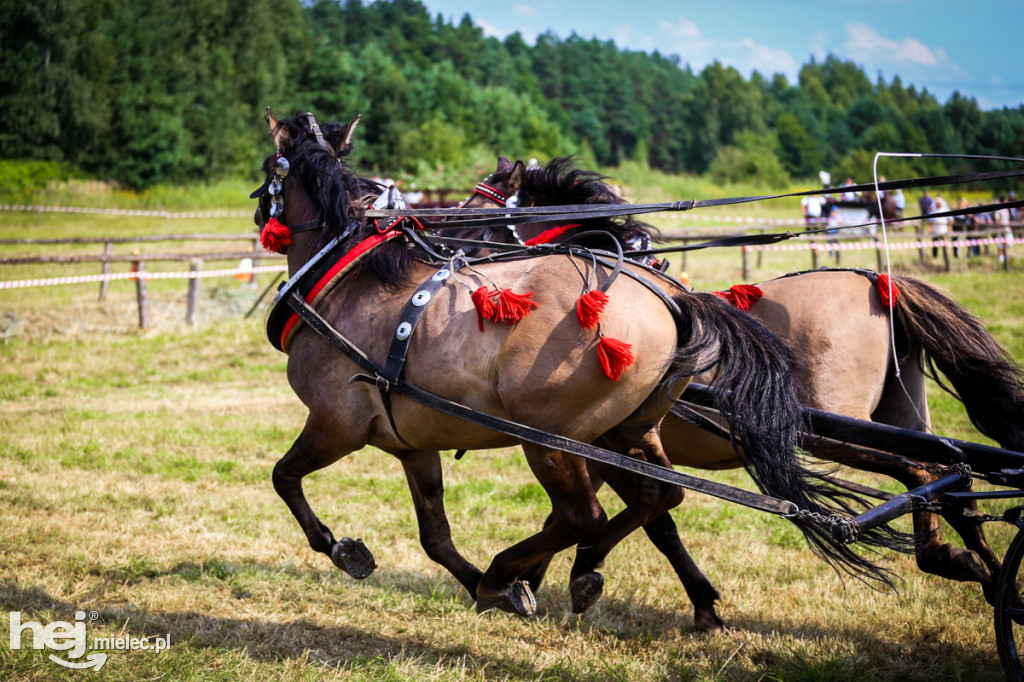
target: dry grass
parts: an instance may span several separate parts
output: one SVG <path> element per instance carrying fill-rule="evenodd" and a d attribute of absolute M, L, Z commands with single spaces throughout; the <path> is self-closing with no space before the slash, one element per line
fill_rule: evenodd
<path fill-rule="evenodd" d="M 857 583 L 843 583 L 808 551 L 786 522 L 692 493 L 674 515 L 691 552 L 724 596 L 719 611 L 731 627 L 715 637 L 695 634 L 686 595 L 665 562 L 642 537 L 631 537 L 608 560 L 606 596 L 582 618 L 570 614 L 566 585 L 570 556 L 558 556 L 539 599 L 539 616 L 526 621 L 499 612 L 478 616 L 456 582 L 425 557 L 417 542 L 413 512 L 400 468 L 390 456 L 367 449 L 312 477 L 306 489 L 314 507 L 336 534 L 364 538 L 381 566 L 371 578 L 356 583 L 312 551 L 269 483 L 270 469 L 303 425 L 304 411 L 285 383 L 283 357 L 268 347 L 257 319 L 241 320 L 237 314 L 257 293 L 229 281 L 208 286 L 205 323 L 197 332 L 183 326 L 183 285 L 154 288 L 161 312 L 155 331 L 136 333 L 131 288 L 114 289 L 110 303 L 97 305 L 93 287 L 0 293 L 0 319 L 7 320 L 0 357 L 0 606 L 43 622 L 70 620 L 77 609 L 98 612 L 89 637 L 121 633 L 142 636 L 171 634 L 169 652 L 113 652 L 100 674 L 63 670 L 34 650 L 11 651 L 0 634 L 0 676 L 4 679 L 227 679 L 628 680 L 1000 680 L 989 609 L 976 588 L 920 574 L 907 557 L 885 557 L 884 564 L 903 578 L 898 595 L 875 592 Z M 458 546 L 481 567 L 498 551 L 533 531 L 547 512 L 546 500 L 516 449 L 468 454 L 460 463 L 445 454 L 446 499 Z M 933 277 L 980 313 L 1018 357 L 1024 357 L 1024 275 L 998 272 L 990 263 L 958 275 Z M 690 274 L 711 288 L 739 281 L 737 253 L 690 256 Z M 941 430 L 964 438 L 971 432 L 958 408 L 937 395 L 934 407 Z M 796 257 L 772 256 L 756 278 L 774 275 L 773 268 L 797 269 Z M 998 552 L 1009 543 L 1009 529 L 992 529 Z M 744 485 L 741 474 L 722 472 L 715 479 Z M 619 503 L 603 496 L 611 512 Z"/>

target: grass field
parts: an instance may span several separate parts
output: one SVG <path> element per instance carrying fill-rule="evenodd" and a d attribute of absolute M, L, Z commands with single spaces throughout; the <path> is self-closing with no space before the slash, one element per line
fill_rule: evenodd
<path fill-rule="evenodd" d="M 902 578 L 897 595 L 842 581 L 810 553 L 792 526 L 781 520 L 691 492 L 673 513 L 689 549 L 723 596 L 719 610 L 729 630 L 710 636 L 693 633 L 688 598 L 665 562 L 642 537 L 631 537 L 608 559 L 605 597 L 582 618 L 571 614 L 566 584 L 571 556 L 558 556 L 538 599 L 538 616 L 525 621 L 500 612 L 477 615 L 461 587 L 421 551 L 402 469 L 392 457 L 368 448 L 307 479 L 311 505 L 336 534 L 364 538 L 380 568 L 366 581 L 356 582 L 309 549 L 300 530 L 269 484 L 271 467 L 296 437 L 306 414 L 284 379 L 285 358 L 266 343 L 259 317 L 241 318 L 261 289 L 227 279 L 205 282 L 200 325 L 194 330 L 183 324 L 185 287 L 182 281 L 152 282 L 155 327 L 137 332 L 133 284 L 113 283 L 107 303 L 97 303 L 95 285 L 0 292 L 0 607 L 41 623 L 74 620 L 76 610 L 97 616 L 87 622 L 88 636 L 170 637 L 167 651 L 113 651 L 101 672 L 65 670 L 34 649 L 12 650 L 0 632 L 0 679 L 207 680 L 506 680 L 1001 680 L 989 609 L 976 587 L 921 575 L 909 557 L 885 556 L 882 563 Z M 478 565 L 538 527 L 548 510 L 547 500 L 517 449 L 470 453 L 458 463 L 445 453 L 446 503 L 459 548 Z M 1016 358 L 1024 358 L 1024 268 L 1002 271 L 993 254 L 944 273 L 936 261 L 918 262 L 916 251 L 893 256 L 906 269 L 940 285 L 980 317 Z M 150 233 L 163 227 L 105 218 L 1 214 L 0 235 Z M 721 288 L 740 281 L 740 254 L 731 250 L 690 254 L 685 271 L 699 288 Z M 937 432 L 978 440 L 956 402 L 935 390 L 931 402 Z M 753 280 L 811 267 L 807 252 L 765 254 Z M 173 230 L 244 232 L 252 223 L 236 220 Z M 844 254 L 842 264 L 874 267 L 874 253 Z M 989 534 L 1001 554 L 1012 534 L 998 525 Z M 745 475 L 720 471 L 711 478 L 749 488 Z M 28 266 L 1 279 L 53 275 Z M 614 498 L 601 494 L 610 513 L 621 507 Z M 857 474 L 857 480 L 898 489 L 872 477 Z"/>

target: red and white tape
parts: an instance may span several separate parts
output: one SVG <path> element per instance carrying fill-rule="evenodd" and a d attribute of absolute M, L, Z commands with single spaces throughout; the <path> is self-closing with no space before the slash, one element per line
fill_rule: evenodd
<path fill-rule="evenodd" d="M 134 272 L 85 275 L 10 281 L 0 281 L 0 290 L 69 284 L 93 283 L 105 281 L 142 279 L 146 280 L 163 279 L 195 279 L 241 275 L 250 275 L 266 273 L 285 272 L 287 268 L 286 264 L 277 265 L 198 271 L 164 272 Z"/>
<path fill-rule="evenodd" d="M 228 210 L 218 210 L 198 212 L 177 212 L 154 210 L 146 210 L 52 206 L 23 205 L 0 205 L 0 211 L 22 211 L 48 213 L 96 214 L 129 216 L 158 217 L 174 219 L 185 218 L 193 219 L 200 218 L 212 218 L 245 217 L 252 214 L 244 211 Z"/>
<path fill-rule="evenodd" d="M 788 219 L 781 219 L 746 216 L 727 216 L 711 214 L 703 214 L 672 212 L 656 212 L 649 215 L 656 217 L 707 222 L 723 222 L 778 226 L 801 225 L 806 224 L 802 218 Z"/>
<path fill-rule="evenodd" d="M 868 242 L 810 242 L 770 245 L 747 245 L 742 247 L 744 251 L 802 251 L 806 250 L 835 251 L 873 250 L 886 247 L 885 243 L 878 241 Z M 982 245 L 998 245 L 1005 244 L 1009 246 L 1024 244 L 1024 238 L 1008 237 L 956 240 L 923 240 L 891 242 L 887 245 L 890 250 L 919 249 L 937 247 L 960 247 Z"/>

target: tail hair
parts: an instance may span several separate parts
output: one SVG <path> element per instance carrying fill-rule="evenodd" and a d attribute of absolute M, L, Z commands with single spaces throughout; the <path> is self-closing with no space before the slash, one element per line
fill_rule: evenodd
<path fill-rule="evenodd" d="M 912 351 L 920 348 L 922 368 L 942 388 L 962 401 L 969 418 L 978 431 L 998 442 L 1002 447 L 1024 452 L 1024 370 L 998 343 L 978 318 L 933 286 L 919 279 L 899 275 L 894 277 L 901 294 L 896 300 L 896 314 L 904 339 L 909 342 Z"/>
<path fill-rule="evenodd" d="M 692 292 L 678 296 L 676 300 L 689 315 L 690 327 L 680 330 L 681 346 L 680 357 L 698 364 L 698 373 L 715 367 L 714 407 L 728 420 L 731 439 L 743 465 L 763 493 L 791 501 L 807 513 L 789 518 L 802 531 L 812 550 L 839 572 L 871 584 L 894 589 L 893 574 L 832 537 L 830 530 L 817 522 L 836 515 L 853 516 L 870 506 L 865 500 L 822 479 L 821 474 L 806 467 L 797 449 L 802 433 L 808 426 L 800 404 L 792 354 L 786 345 L 754 317 L 736 309 L 712 294 Z M 860 542 L 873 548 L 913 552 L 913 537 L 885 525 L 862 534 Z"/>

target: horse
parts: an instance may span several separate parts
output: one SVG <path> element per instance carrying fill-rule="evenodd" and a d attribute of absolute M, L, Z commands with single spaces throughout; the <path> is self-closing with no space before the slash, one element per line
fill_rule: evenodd
<path fill-rule="evenodd" d="M 881 216 L 886 220 L 894 220 L 902 218 L 902 212 L 897 205 L 895 198 L 892 192 L 887 192 L 883 194 L 881 203 L 882 207 Z M 865 192 L 864 199 L 867 203 L 868 219 L 877 221 L 879 218 L 879 205 L 874 192 Z"/>
<path fill-rule="evenodd" d="M 599 503 L 583 461 L 551 446 L 522 441 L 523 455 L 552 503 L 551 521 L 545 528 L 497 554 L 484 572 L 465 559 L 455 547 L 445 514 L 439 450 L 508 447 L 521 439 L 438 411 L 389 388 L 395 381 L 387 378 L 396 339 L 408 339 L 397 375 L 402 383 L 458 403 L 478 414 L 491 415 L 585 443 L 598 441 L 628 456 L 670 468 L 658 435 L 658 424 L 709 353 L 719 362 L 722 383 L 732 389 L 732 398 L 720 406 L 738 426 L 734 432 L 752 471 L 770 493 L 822 514 L 846 507 L 848 496 L 825 486 L 795 456 L 800 419 L 789 351 L 759 324 L 708 294 L 694 294 L 635 265 L 623 264 L 616 279 L 603 261 L 563 252 L 525 259 L 435 262 L 413 228 L 365 219 L 366 209 L 382 188 L 352 172 L 345 163 L 356 121 L 320 126 L 310 113 L 277 120 L 268 107 L 266 120 L 277 151 L 265 160 L 266 183 L 252 195 L 260 200 L 256 215 L 265 247 L 286 253 L 294 299 L 279 299 L 268 316 L 268 332 L 274 345 L 288 352 L 287 381 L 310 412 L 300 435 L 273 468 L 273 486 L 300 525 L 311 548 L 357 579 L 370 575 L 377 564 L 361 540 L 337 539 L 311 508 L 302 488 L 302 478 L 369 444 L 396 457 L 403 467 L 415 506 L 422 548 L 464 586 L 481 612 L 493 608 L 530 616 L 536 605 L 529 587 L 519 575 L 571 545 L 592 545 L 605 553 L 630 532 L 681 502 L 682 490 L 650 479 L 639 480 L 628 506 L 610 520 Z M 793 518 L 814 548 L 827 558 L 859 576 L 886 580 L 884 572 L 804 519 Z M 607 302 L 595 326 L 584 327 L 575 310 L 587 286 L 606 287 Z M 283 300 L 302 301 L 301 293 L 311 308 L 301 322 L 278 325 Z M 574 601 L 589 601 L 595 577 L 577 570 L 569 582 Z M 343 256 L 308 292 L 299 287 L 334 250 Z M 627 344 L 631 362 L 609 356 L 616 336 L 619 351 Z M 418 306 L 419 325 L 404 328 L 406 311 Z M 424 297 L 424 282 L 437 285 Z"/>
<path fill-rule="evenodd" d="M 789 344 L 797 356 L 796 375 L 805 405 L 830 412 L 922 432 L 931 431 L 925 381 L 929 375 L 962 401 L 975 428 L 1007 448 L 1024 451 L 1024 373 L 975 316 L 931 285 L 910 276 L 893 275 L 891 296 L 886 279 L 868 271 L 832 269 L 793 274 L 759 284 L 760 294 L 748 311 Z M 626 202 L 603 181 L 601 174 L 576 168 L 571 158 L 556 158 L 543 167 L 529 168 L 501 157 L 496 171 L 481 183 L 489 190 L 475 193 L 465 206 L 487 206 L 514 195 L 522 206 Z M 964 548 L 943 542 L 939 515 L 928 511 L 913 512 L 915 558 L 920 570 L 954 580 L 979 582 L 988 601 L 992 602 L 1000 561 L 987 543 L 979 522 L 953 513 L 945 518 L 964 541 Z M 668 513 L 643 527 L 651 541 L 668 557 L 694 605 L 694 626 L 699 630 L 717 630 L 723 625 L 715 610 L 718 593 L 688 554 Z M 678 408 L 662 420 L 661 439 L 672 464 L 712 470 L 738 467 L 741 463 L 727 441 L 693 425 Z M 803 443 L 815 456 L 849 466 L 890 476 L 912 489 L 936 479 L 933 467 L 903 459 L 880 459 L 858 449 L 811 440 Z M 518 231 L 495 234 L 490 239 L 515 243 L 564 238 L 576 232 L 605 229 L 626 246 L 645 241 L 636 233 L 649 227 L 634 219 L 581 220 L 565 230 L 547 223 L 516 226 Z M 593 464 L 590 477 L 597 485 L 603 478 L 626 500 L 631 491 L 631 477 Z M 547 566 L 539 565 L 523 575 L 537 589 Z M 888 300 L 893 305 L 895 338 L 890 331 Z M 696 377 L 699 383 L 714 384 L 713 373 Z M 592 565 L 587 550 L 581 550 L 576 560 Z M 940 374 L 953 386 L 948 389 Z"/>

